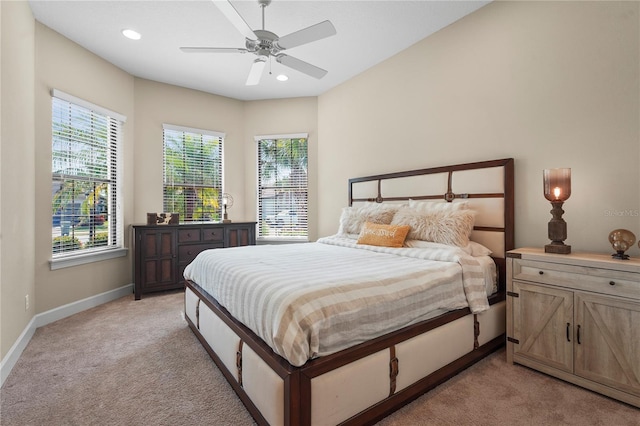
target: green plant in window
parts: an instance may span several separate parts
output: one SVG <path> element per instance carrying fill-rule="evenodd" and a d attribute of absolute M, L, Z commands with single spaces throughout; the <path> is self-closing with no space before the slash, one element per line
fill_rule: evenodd
<path fill-rule="evenodd" d="M 107 246 L 108 244 L 108 233 L 97 233 L 93 238 L 88 241 L 85 245 L 86 248 L 92 247 L 96 247 Z"/>
<path fill-rule="evenodd" d="M 69 236 L 62 236 L 53 238 L 53 253 L 59 253 L 77 250 L 82 248 L 82 243 L 78 238 Z"/>

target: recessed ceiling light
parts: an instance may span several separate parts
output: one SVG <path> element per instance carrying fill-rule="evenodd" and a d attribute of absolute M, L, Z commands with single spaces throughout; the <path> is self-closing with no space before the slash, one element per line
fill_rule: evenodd
<path fill-rule="evenodd" d="M 283 74 L 281 74 L 276 77 L 278 81 L 286 81 L 288 80 L 288 76 Z"/>
<path fill-rule="evenodd" d="M 131 29 L 124 29 L 123 31 L 122 29 L 122 34 L 126 37 L 133 40 L 137 40 L 141 39 L 141 34 Z"/>

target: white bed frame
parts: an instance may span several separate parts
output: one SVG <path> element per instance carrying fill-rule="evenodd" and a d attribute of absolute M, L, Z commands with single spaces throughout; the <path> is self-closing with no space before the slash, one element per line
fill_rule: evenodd
<path fill-rule="evenodd" d="M 491 353 L 505 343 L 505 252 L 514 248 L 514 159 L 503 159 L 349 179 L 349 206 L 366 201 L 387 202 L 402 202 L 411 199 L 456 202 L 464 198 L 478 213 L 472 239 L 492 249 L 499 280 L 498 292 L 490 297 L 491 310 L 475 315 L 467 308 L 447 313 L 328 356 L 312 360 L 300 367 L 294 367 L 274 352 L 256 335 L 233 317 L 196 283 L 188 282 L 185 294 L 185 311 L 187 322 L 258 424 L 283 425 L 358 425 L 374 423 Z"/>

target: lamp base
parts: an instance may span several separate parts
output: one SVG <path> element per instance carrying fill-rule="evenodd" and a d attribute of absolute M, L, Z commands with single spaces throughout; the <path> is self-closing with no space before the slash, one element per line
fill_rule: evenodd
<path fill-rule="evenodd" d="M 230 223 L 233 221 L 229 219 L 224 219 L 223 218 L 222 223 Z"/>
<path fill-rule="evenodd" d="M 549 245 L 545 245 L 545 253 L 564 254 L 570 254 L 571 252 L 571 247 L 570 245 L 560 244 L 547 244 Z"/>
<path fill-rule="evenodd" d="M 617 251 L 617 252 L 611 255 L 613 259 L 626 260 L 630 259 L 629 255 L 625 254 L 624 251 Z"/>

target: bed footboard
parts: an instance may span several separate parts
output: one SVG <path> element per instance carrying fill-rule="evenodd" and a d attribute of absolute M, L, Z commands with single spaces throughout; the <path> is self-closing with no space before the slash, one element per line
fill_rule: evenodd
<path fill-rule="evenodd" d="M 504 300 L 496 299 L 488 312 L 472 315 L 467 308 L 451 312 L 329 356 L 310 361 L 301 367 L 293 367 L 269 348 L 253 333 L 233 318 L 196 284 L 188 282 L 185 294 L 185 315 L 189 325 L 252 415 L 257 423 L 275 425 L 362 424 L 374 423 L 481 359 L 504 344 Z"/>

